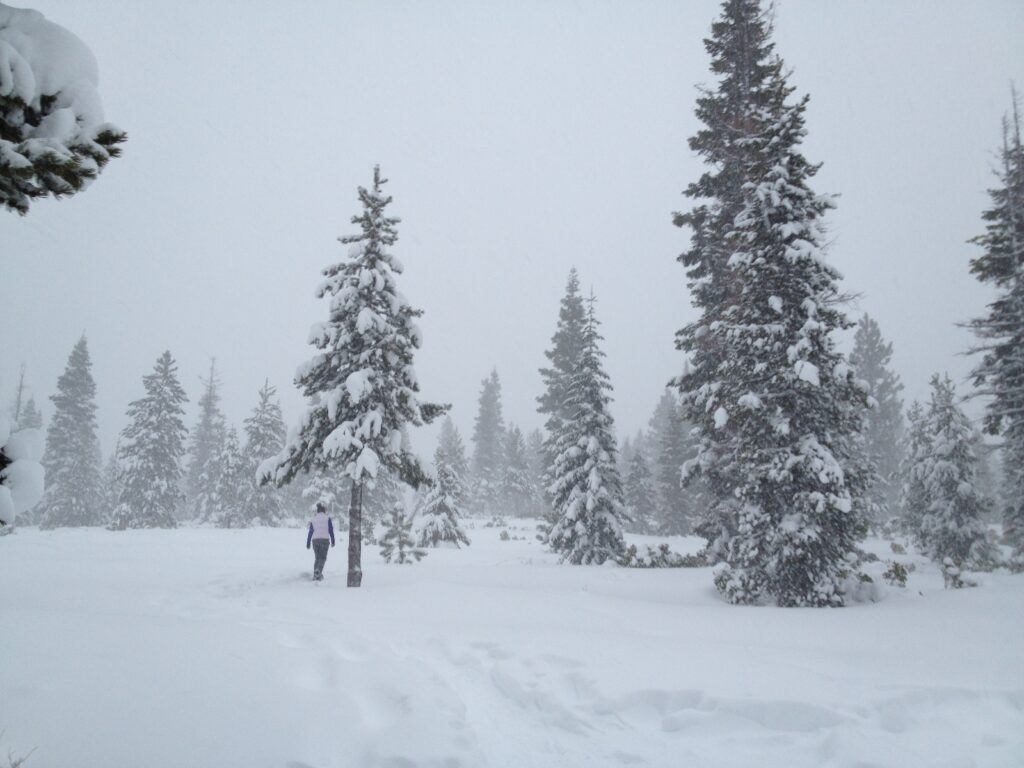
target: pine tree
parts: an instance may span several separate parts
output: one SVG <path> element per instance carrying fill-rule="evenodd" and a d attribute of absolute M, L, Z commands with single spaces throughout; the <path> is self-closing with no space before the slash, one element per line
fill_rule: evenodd
<path fill-rule="evenodd" d="M 928 506 L 928 501 L 923 476 L 916 468 L 920 464 L 931 454 L 931 447 L 925 419 L 925 413 L 921 404 L 915 401 L 907 411 L 908 428 L 905 444 L 905 456 L 902 466 L 902 481 L 900 503 L 904 529 L 916 540 L 923 550 L 927 550 L 924 540 L 923 522 Z"/>
<path fill-rule="evenodd" d="M 333 470 L 351 481 L 348 587 L 361 586 L 361 491 L 364 484 L 372 484 L 382 466 L 394 472 L 398 478 L 416 488 L 428 479 L 416 456 L 402 445 L 403 428 L 432 422 L 449 407 L 418 402 L 419 387 L 413 367 L 413 356 L 422 339 L 414 321 L 422 312 L 412 308 L 398 292 L 396 278 L 404 269 L 388 249 L 396 242 L 399 219 L 386 217 L 384 210 L 393 199 L 383 194 L 379 167 L 374 168 L 373 189 L 358 188 L 363 212 L 351 220 L 360 227 L 360 234 L 341 238 L 341 242 L 351 246 L 348 259 L 325 269 L 318 297 L 331 296 L 329 320 L 312 328 L 309 341 L 320 351 L 298 371 L 296 383 L 313 402 L 300 422 L 297 433 L 274 462 L 265 462 L 262 468 L 279 486 L 288 482 L 301 470 Z"/>
<path fill-rule="evenodd" d="M 921 537 L 924 549 L 933 560 L 941 564 L 948 558 L 957 566 L 964 564 L 983 566 L 992 564 L 996 556 L 986 537 L 986 530 L 981 518 L 984 513 L 984 502 L 976 488 L 976 458 L 972 446 L 973 430 L 970 421 L 956 404 L 954 387 L 948 376 L 941 378 L 936 374 L 931 381 L 932 392 L 929 408 L 924 424 L 930 450 L 916 465 L 914 471 L 922 482 L 927 505 L 921 524 Z"/>
<path fill-rule="evenodd" d="M 110 455 L 103 470 L 102 481 L 104 518 L 109 519 L 119 500 L 123 487 L 124 470 L 120 460 L 120 440 Z"/>
<path fill-rule="evenodd" d="M 497 371 L 493 369 L 490 376 L 482 381 L 472 440 L 474 445 L 473 462 L 473 503 L 477 512 L 483 514 L 498 514 L 501 510 L 501 490 L 505 467 L 504 443 L 505 427 L 502 415 L 501 386 Z"/>
<path fill-rule="evenodd" d="M 512 423 L 507 430 L 504 449 L 505 469 L 501 484 L 500 493 L 501 503 L 499 507 L 503 512 L 515 517 L 522 517 L 530 514 L 537 507 L 537 501 L 532 480 L 526 442 L 520 429 Z"/>
<path fill-rule="evenodd" d="M 339 517 L 343 509 L 343 500 L 347 488 L 343 478 L 327 471 L 317 471 L 312 474 L 302 492 L 302 498 L 310 516 L 315 513 L 319 505 L 323 505 L 329 517 Z"/>
<path fill-rule="evenodd" d="M 534 429 L 527 435 L 527 452 L 530 470 L 530 477 L 533 488 L 534 497 L 538 508 L 546 506 L 546 485 L 547 459 L 543 433 L 538 429 Z"/>
<path fill-rule="evenodd" d="M 460 484 L 453 468 L 442 460 L 437 466 L 437 474 L 435 482 L 423 499 L 419 509 L 419 516 L 421 523 L 418 540 L 418 547 L 437 547 L 445 543 L 457 547 L 461 544 L 469 545 L 469 540 L 459 524 L 461 510 L 458 505 L 458 492 Z"/>
<path fill-rule="evenodd" d="M 656 494 L 652 475 L 642 450 L 637 450 L 633 453 L 625 483 L 624 490 L 626 513 L 630 522 L 630 530 L 637 533 L 648 534 L 656 532 L 658 528 Z"/>
<path fill-rule="evenodd" d="M 690 434 L 691 429 L 684 420 L 684 416 L 674 397 L 671 406 L 668 410 L 661 438 L 657 469 L 657 485 L 661 498 L 658 532 L 667 535 L 684 535 L 690 533 L 691 523 L 691 507 L 688 496 L 694 489 L 683 489 L 682 468 L 695 451 L 695 447 L 691 445 Z"/>
<path fill-rule="evenodd" d="M 890 370 L 893 344 L 884 341 L 877 322 L 865 314 L 858 324 L 850 360 L 859 375 L 868 385 L 869 393 L 876 400 L 865 416 L 864 440 L 867 459 L 876 467 L 876 479 L 869 490 L 867 501 L 872 511 L 871 522 L 877 526 L 889 517 L 898 506 L 900 486 L 899 469 L 902 463 L 903 430 L 902 401 L 898 396 L 903 387 L 898 376 Z"/>
<path fill-rule="evenodd" d="M 383 468 L 379 471 L 372 488 L 365 484 L 361 492 L 362 519 L 362 537 L 369 544 L 377 543 L 376 529 L 378 525 L 382 523 L 396 504 L 404 504 L 405 488 L 393 472 Z"/>
<path fill-rule="evenodd" d="M 1021 140 L 1020 111 L 1014 90 L 1012 116 L 1003 122 L 1003 141 L 997 187 L 989 191 L 991 205 L 983 214 L 987 231 L 971 241 L 983 249 L 983 253 L 970 261 L 971 272 L 982 282 L 996 288 L 996 297 L 988 306 L 988 314 L 969 323 L 981 344 L 971 351 L 982 356 L 973 373 L 978 393 L 990 397 L 985 424 L 987 432 L 1003 435 L 1004 457 L 1005 508 L 1003 512 L 1005 540 L 1013 547 L 1015 558 L 1024 563 L 1024 147 Z"/>
<path fill-rule="evenodd" d="M 95 395 L 96 391 L 87 341 L 84 335 L 76 344 L 70 355 L 64 372 L 57 381 L 57 393 L 51 397 L 55 410 L 47 432 L 46 450 L 43 459 L 47 480 L 47 488 L 39 510 L 40 525 L 44 528 L 102 525 L 105 521 L 101 475 L 101 455 L 97 431 Z"/>
<path fill-rule="evenodd" d="M 258 403 L 244 423 L 246 439 L 242 505 L 249 520 L 254 524 L 266 526 L 277 526 L 281 524 L 284 514 L 281 491 L 271 486 L 259 484 L 256 480 L 257 469 L 263 461 L 276 455 L 283 448 L 286 435 L 281 409 L 276 397 L 276 389 L 266 380 L 258 395 Z"/>
<path fill-rule="evenodd" d="M 119 157 L 126 134 L 111 124 L 103 122 L 100 100 L 96 90 L 95 59 L 82 41 L 69 31 L 47 20 L 37 11 L 0 6 L 0 30 L 4 31 L 0 79 L 0 205 L 25 216 L 33 200 L 48 197 L 60 198 L 78 193 L 96 178 L 111 158 Z M 47 54 L 54 39 L 60 41 L 60 55 Z"/>
<path fill-rule="evenodd" d="M 686 477 L 704 477 L 712 499 L 701 531 L 710 536 L 709 549 L 727 564 L 716 574 L 716 585 L 731 603 L 753 603 L 769 597 L 782 606 L 843 605 L 845 581 L 865 526 L 859 514 L 865 479 L 855 451 L 868 396 L 835 346 L 834 331 L 852 326 L 840 309 L 839 274 L 824 260 L 824 213 L 834 205 L 830 198 L 813 193 L 808 185 L 818 168 L 800 154 L 807 97 L 793 103 L 782 60 L 773 52 L 767 15 L 757 0 L 726 0 L 705 44 L 718 84 L 699 96 L 696 113 L 705 126 L 690 140 L 690 148 L 705 160 L 708 170 L 685 191 L 697 204 L 688 213 L 675 215 L 675 224 L 691 228 L 691 249 L 678 258 L 687 269 L 691 295 L 701 315 L 677 333 L 676 347 L 688 355 L 684 371 L 676 381 L 685 413 L 700 434 L 699 454 L 686 465 Z"/>
<path fill-rule="evenodd" d="M 470 475 L 468 462 L 462 437 L 449 415 L 442 424 L 434 459 L 436 467 L 443 463 L 447 465 L 456 478 L 457 483 L 455 491 L 455 496 L 458 508 L 462 510 L 466 510 L 470 502 L 470 497 L 467 485 Z"/>
<path fill-rule="evenodd" d="M 386 563 L 406 564 L 421 560 L 426 554 L 425 550 L 416 547 L 412 532 L 413 521 L 405 515 L 403 504 L 398 503 L 393 506 L 385 518 L 385 532 L 381 540 L 381 554 Z"/>
<path fill-rule="evenodd" d="M 216 480 L 210 505 L 212 511 L 211 519 L 218 528 L 241 528 L 248 527 L 252 521 L 251 512 L 243 505 L 250 484 L 245 461 L 240 445 L 237 430 L 232 426 L 227 428 L 218 453 L 211 462 L 211 466 L 216 468 Z"/>
<path fill-rule="evenodd" d="M 17 426 L 22 429 L 41 429 L 43 425 L 43 420 L 42 415 L 36 405 L 34 398 L 30 396 L 21 411 Z"/>
<path fill-rule="evenodd" d="M 583 347 L 566 391 L 567 418 L 561 421 L 554 445 L 557 450 L 553 471 L 554 479 L 549 489 L 553 502 L 552 524 L 544 537 L 547 544 L 566 561 L 575 564 L 602 563 L 609 558 L 617 559 L 625 549 L 622 528 L 624 517 L 622 489 L 616 461 L 617 448 L 612 417 L 608 410 L 611 386 L 601 362 L 604 354 L 599 348 L 600 335 L 591 297 L 583 332 Z"/>
<path fill-rule="evenodd" d="M 226 422 L 220 407 L 220 382 L 216 375 L 215 360 L 211 360 L 209 376 L 203 380 L 204 388 L 198 404 L 199 410 L 198 419 L 190 437 L 185 485 L 188 505 L 188 517 L 201 522 L 214 520 L 218 514 L 213 501 L 219 479 L 216 459 L 221 453 L 226 434 Z"/>
<path fill-rule="evenodd" d="M 555 332 L 551 340 L 551 348 L 544 353 L 551 367 L 539 369 L 544 385 L 544 392 L 538 399 L 538 412 L 544 416 L 547 436 L 545 447 L 545 486 L 551 478 L 557 450 L 554 443 L 556 434 L 560 432 L 562 423 L 571 416 L 566 401 L 570 381 L 575 371 L 575 365 L 583 350 L 584 329 L 586 324 L 586 308 L 580 290 L 578 271 L 573 266 L 568 276 L 565 293 L 560 303 L 559 314 Z"/>
<path fill-rule="evenodd" d="M 175 512 L 182 499 L 179 491 L 187 431 L 183 419 L 186 396 L 177 376 L 177 365 L 168 350 L 157 361 L 154 371 L 143 377 L 145 396 L 131 403 L 127 413 L 130 422 L 121 435 L 120 457 L 124 467 L 122 492 L 109 527 L 113 530 L 133 528 L 173 528 L 177 525 Z"/>

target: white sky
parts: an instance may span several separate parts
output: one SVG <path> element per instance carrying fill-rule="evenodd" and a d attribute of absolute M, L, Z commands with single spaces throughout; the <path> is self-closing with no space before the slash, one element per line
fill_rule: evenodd
<path fill-rule="evenodd" d="M 104 451 L 108 451 L 158 354 L 171 349 L 194 404 L 210 357 L 217 356 L 228 417 L 240 425 L 266 376 L 279 388 L 289 421 L 302 402 L 290 382 L 296 366 L 308 357 L 307 328 L 327 311 L 313 296 L 321 268 L 344 254 L 335 237 L 352 232 L 357 185 L 370 183 L 373 163 L 380 162 L 402 221 L 396 252 L 406 266 L 401 289 L 425 313 L 417 366 L 425 399 L 455 403 L 454 418 L 468 441 L 481 379 L 496 365 L 503 383 L 505 415 L 527 429 L 541 424 L 533 403 L 568 270 L 574 264 L 598 297 L 620 436 L 644 426 L 665 383 L 681 367 L 672 334 L 692 313 L 678 256 L 689 235 L 671 224 L 671 212 L 689 204 L 680 192 L 701 171 L 686 142 L 698 126 L 693 114 L 696 84 L 711 82 L 702 43 L 719 3 L 642 0 L 530 2 L 82 2 L 44 0 L 32 5 L 85 40 L 99 61 L 106 116 L 130 134 L 124 153 L 86 193 L 63 201 L 35 203 L 28 217 L 0 214 L 0 303 L 6 315 L 0 326 L 0 402 L 8 402 L 21 360 L 43 413 L 72 346 L 84 330 L 92 347 Z M 962 382 L 972 362 L 961 356 L 971 337 L 953 324 L 982 312 L 988 294 L 966 271 L 981 220 L 1011 79 L 1024 86 L 1024 2 L 780 0 L 776 40 L 800 93 L 811 93 L 806 154 L 824 164 L 815 189 L 840 195 L 830 256 L 862 298 L 852 312 L 873 314 L 895 347 L 895 364 L 911 398 L 924 396 L 931 372 L 945 369 Z M 424 453 L 433 449 L 433 429 L 413 439 Z"/>

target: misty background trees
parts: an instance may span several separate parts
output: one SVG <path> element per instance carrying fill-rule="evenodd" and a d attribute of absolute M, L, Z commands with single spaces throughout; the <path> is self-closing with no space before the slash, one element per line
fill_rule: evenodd
<path fill-rule="evenodd" d="M 316 503 L 326 503 L 336 517 L 348 505 L 353 584 L 359 584 L 359 542 L 389 534 L 403 549 L 406 529 L 420 547 L 468 545 L 467 518 L 539 518 L 543 543 L 569 563 L 627 562 L 625 536 L 701 536 L 707 543 L 700 562 L 718 565 L 716 584 L 728 601 L 796 605 L 841 605 L 862 556 L 859 544 L 866 531 L 911 537 L 938 562 L 987 568 L 1001 561 L 989 523 L 998 522 L 1018 564 L 1022 549 L 1022 410 L 1024 167 L 1016 99 L 1004 124 L 997 179 L 969 271 L 997 293 L 986 316 L 967 322 L 979 339 L 973 391 L 957 394 L 953 383 L 936 373 L 930 403 L 904 411 L 903 383 L 893 370 L 893 346 L 873 316 L 852 320 L 851 292 L 828 262 L 824 220 L 835 201 L 811 188 L 818 166 L 802 154 L 808 98 L 798 96 L 774 47 L 770 13 L 756 0 L 726 0 L 705 44 L 713 82 L 700 90 L 695 110 L 702 126 L 688 141 L 707 169 L 684 190 L 691 206 L 672 218 L 691 235 L 688 250 L 678 258 L 689 282 L 680 299 L 701 311 L 675 338 L 681 374 L 671 382 L 645 382 L 655 406 L 645 429 L 614 424 L 595 305 L 581 287 L 587 277 L 574 267 L 567 277 L 537 385 L 537 429 L 508 420 L 499 368 L 457 373 L 480 384 L 477 403 L 455 403 L 459 423 L 473 425 L 467 445 L 452 419 L 443 421 L 432 467 L 413 449 L 409 428 L 434 421 L 446 408 L 419 402 L 412 356 L 421 343 L 414 310 L 397 290 L 397 218 L 389 217 L 379 168 L 370 188 L 360 188 L 359 234 L 341 239 L 349 253 L 324 271 L 318 297 L 329 299 L 328 319 L 309 335 L 317 352 L 294 379 L 308 401 L 290 436 L 274 385 L 288 375 L 268 370 L 249 417 L 234 425 L 225 416 L 217 361 L 199 382 L 181 382 L 169 351 L 142 381 L 145 396 L 129 405 L 129 422 L 104 463 L 97 434 L 96 384 L 84 335 L 48 403 L 44 463 L 50 478 L 44 498 L 18 520 L 48 528 L 89 525 L 122 528 L 204 525 L 230 528 L 295 524 Z M 124 136 L 108 127 L 60 161 L 67 165 L 47 171 L 39 153 L 30 174 L 13 160 L 5 172 L 13 194 L 6 207 L 24 214 L 32 196 L 70 193 L 87 183 L 111 156 Z M 43 416 L 22 371 L 5 423 L 4 437 L 43 428 Z M 43 94 L 32 107 L 14 81 L 5 95 L 22 132 L 36 130 L 64 108 Z M 987 410 L 982 436 L 962 408 L 964 396 L 982 396 Z M 185 427 L 185 405 L 191 397 L 197 407 L 191 430 Z M 17 460 L 4 451 L 0 473 Z M 47 185 L 38 180 L 47 173 L 64 180 Z"/>

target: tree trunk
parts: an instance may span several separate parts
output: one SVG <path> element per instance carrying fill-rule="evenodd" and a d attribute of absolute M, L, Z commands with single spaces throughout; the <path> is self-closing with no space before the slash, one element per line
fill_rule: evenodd
<path fill-rule="evenodd" d="M 349 513 L 348 552 L 348 564 L 347 587 L 360 587 L 362 578 L 361 561 L 362 527 L 361 528 L 362 482 L 353 481 L 351 488 L 351 499 Z"/>

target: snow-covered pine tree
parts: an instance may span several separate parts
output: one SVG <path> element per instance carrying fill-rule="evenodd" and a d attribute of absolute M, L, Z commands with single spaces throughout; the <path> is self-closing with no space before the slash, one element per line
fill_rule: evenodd
<path fill-rule="evenodd" d="M 477 514 L 500 514 L 502 503 L 501 491 L 505 468 L 505 426 L 502 414 L 501 385 L 497 371 L 493 369 L 488 378 L 482 381 L 472 440 L 474 445 L 473 458 L 473 507 Z"/>
<path fill-rule="evenodd" d="M 1015 560 L 1024 566 L 1024 146 L 1021 139 L 1020 112 L 1017 96 L 1014 90 L 1012 113 L 1003 123 L 1003 140 L 997 186 L 989 192 L 991 205 L 983 214 L 987 231 L 971 241 L 983 249 L 983 253 L 970 261 L 970 269 L 977 279 L 995 288 L 997 297 L 988 305 L 988 315 L 971 321 L 969 325 L 981 343 L 972 352 L 982 355 L 972 374 L 979 393 L 990 397 L 985 423 L 986 431 L 1003 436 L 1005 504 L 1003 512 L 1005 541 L 1013 547 Z"/>
<path fill-rule="evenodd" d="M 54 413 L 47 431 L 46 450 L 43 459 L 47 482 L 46 491 L 38 510 L 41 528 L 96 526 L 106 523 L 101 478 L 101 457 L 96 418 L 96 386 L 91 372 L 92 366 L 86 338 L 82 336 L 73 348 L 64 371 L 58 380 L 56 394 L 50 397 L 54 407 Z"/>
<path fill-rule="evenodd" d="M 924 407 L 916 401 L 908 408 L 907 415 L 908 428 L 905 441 L 904 452 L 905 457 L 902 465 L 901 480 L 900 510 L 903 520 L 903 528 L 918 544 L 922 551 L 926 551 L 927 547 L 923 537 L 923 521 L 928 508 L 928 499 L 923 477 L 923 470 L 918 469 L 931 454 L 930 439 L 927 430 Z"/>
<path fill-rule="evenodd" d="M 434 484 L 427 492 L 420 505 L 418 515 L 420 523 L 418 547 L 436 547 L 447 544 L 457 547 L 461 544 L 469 546 L 470 541 L 458 522 L 463 513 L 458 505 L 458 493 L 460 482 L 453 468 L 442 460 L 436 466 L 437 475 Z"/>
<path fill-rule="evenodd" d="M 927 506 L 920 526 L 925 551 L 935 562 L 943 564 L 948 557 L 958 567 L 962 564 L 978 567 L 991 566 L 996 556 L 986 537 L 986 529 L 982 519 L 985 503 L 975 487 L 976 457 L 973 450 L 973 429 L 970 421 L 957 405 L 954 387 L 948 376 L 934 375 L 931 381 L 931 398 L 924 426 L 930 450 L 914 470 L 923 483 Z"/>
<path fill-rule="evenodd" d="M 538 412 L 545 417 L 545 428 L 547 436 L 545 444 L 545 487 L 551 478 L 556 452 L 554 435 L 559 432 L 562 422 L 570 417 L 566 404 L 567 389 L 577 361 L 583 350 L 583 335 L 586 322 L 586 308 L 580 290 L 578 271 L 573 266 L 569 273 L 564 296 L 561 300 L 556 328 L 551 340 L 551 349 L 544 351 L 551 367 L 539 369 L 545 390 L 538 398 Z"/>
<path fill-rule="evenodd" d="M 868 460 L 875 466 L 875 478 L 867 496 L 867 503 L 872 512 L 870 523 L 877 525 L 890 517 L 899 506 L 900 484 L 900 468 L 903 462 L 902 450 L 904 425 L 902 411 L 903 403 L 899 396 L 903 386 L 898 376 L 890 369 L 893 345 L 884 340 L 877 322 L 865 313 L 858 324 L 850 360 L 860 378 L 868 383 L 869 391 L 875 402 L 865 416 L 864 443 Z"/>
<path fill-rule="evenodd" d="M 500 491 L 501 504 L 500 508 L 504 514 L 519 517 L 530 515 L 538 505 L 531 473 L 526 443 L 521 430 L 514 424 L 510 424 L 506 433 L 504 450 L 505 468 Z"/>
<path fill-rule="evenodd" d="M 124 471 L 120 459 L 120 440 L 118 440 L 104 467 L 102 477 L 103 505 L 105 519 L 109 519 L 118 502 L 123 486 L 123 479 Z"/>
<path fill-rule="evenodd" d="M 362 537 L 369 544 L 377 543 L 376 529 L 378 525 L 382 523 L 396 504 L 404 504 L 405 490 L 404 486 L 392 471 L 382 468 L 375 479 L 373 488 L 364 486 L 361 492 L 362 519 Z"/>
<path fill-rule="evenodd" d="M 211 514 L 210 519 L 219 528 L 247 528 L 252 522 L 250 511 L 244 507 L 244 502 L 251 483 L 251 476 L 247 470 L 245 458 L 242 453 L 237 431 L 233 425 L 225 428 L 225 433 L 218 452 L 210 463 L 216 470 L 216 481 L 210 503 Z"/>
<path fill-rule="evenodd" d="M 543 509 L 546 505 L 546 484 L 545 479 L 547 468 L 547 460 L 543 434 L 539 429 L 534 429 L 527 435 L 527 452 L 530 470 L 530 477 L 538 509 Z"/>
<path fill-rule="evenodd" d="M 21 411 L 18 421 L 18 427 L 21 429 L 41 429 L 43 425 L 43 420 L 42 415 L 35 402 L 34 398 L 30 395 Z"/>
<path fill-rule="evenodd" d="M 450 416 L 446 416 L 442 424 L 434 459 L 436 467 L 443 463 L 447 465 L 454 474 L 457 480 L 455 495 L 459 510 L 466 510 L 470 503 L 470 496 L 467 484 L 470 477 L 469 465 L 462 437 Z"/>
<path fill-rule="evenodd" d="M 284 446 L 286 431 L 279 403 L 276 398 L 276 389 L 266 381 L 258 393 L 258 403 L 244 423 L 246 442 L 244 453 L 246 465 L 242 504 L 245 514 L 252 524 L 267 526 L 277 526 L 281 524 L 284 514 L 281 491 L 273 486 L 260 484 L 256 480 L 257 469 L 263 461 L 278 454 Z"/>
<path fill-rule="evenodd" d="M 110 159 L 119 157 L 126 134 L 103 120 L 101 103 L 97 91 L 96 62 L 88 47 L 71 32 L 45 19 L 39 12 L 0 5 L 0 45 L 4 51 L 0 61 L 0 205 L 24 215 L 28 212 L 32 200 L 50 196 L 58 198 L 79 192 L 95 179 Z"/>
<path fill-rule="evenodd" d="M 328 516 L 337 518 L 342 514 L 344 498 L 347 491 L 347 484 L 344 477 L 328 471 L 316 471 L 311 475 L 302 492 L 302 498 L 309 516 L 313 515 L 321 503 L 325 508 Z"/>
<path fill-rule="evenodd" d="M 412 532 L 413 520 L 407 516 L 402 503 L 396 503 L 389 511 L 384 520 L 385 532 L 381 540 L 381 554 L 386 563 L 406 564 L 418 561 L 426 555 L 426 551 L 417 547 Z"/>
<path fill-rule="evenodd" d="M 123 488 L 109 528 L 114 531 L 135 528 L 176 528 L 176 509 L 181 501 L 180 485 L 187 432 L 183 419 L 186 396 L 177 376 L 177 365 L 168 350 L 158 358 L 154 371 L 143 377 L 145 396 L 129 405 L 127 414 L 130 422 L 121 434 L 120 456 L 123 467 Z"/>
<path fill-rule="evenodd" d="M 185 485 L 187 504 L 186 516 L 200 522 L 213 521 L 219 515 L 213 503 L 219 478 L 216 461 L 222 450 L 226 434 L 226 424 L 224 416 L 220 409 L 220 384 L 215 367 L 215 359 L 211 359 L 209 375 L 203 382 L 203 393 L 198 402 L 198 415 L 197 422 L 190 435 Z"/>
<path fill-rule="evenodd" d="M 289 482 L 300 470 L 329 470 L 350 479 L 348 587 L 361 586 L 361 490 L 364 484 L 372 484 L 382 466 L 394 472 L 398 478 L 416 488 L 428 479 L 416 455 L 402 445 L 403 428 L 429 423 L 447 411 L 449 407 L 419 402 L 419 387 L 413 367 L 413 354 L 422 342 L 415 320 L 422 312 L 411 307 L 397 289 L 396 278 L 404 269 L 389 249 L 396 242 L 399 219 L 385 216 L 385 208 L 393 199 L 383 193 L 379 166 L 375 166 L 372 189 L 358 188 L 363 211 L 351 221 L 360 226 L 360 234 L 341 238 L 342 243 L 351 246 L 347 260 L 324 269 L 325 280 L 318 289 L 318 297 L 331 296 L 328 322 L 315 324 L 308 340 L 320 351 L 297 372 L 296 383 L 312 402 L 293 437 L 275 460 L 265 462 L 260 471 L 279 485 Z"/>
<path fill-rule="evenodd" d="M 629 529 L 635 533 L 648 534 L 655 533 L 659 527 L 657 516 L 656 492 L 651 472 L 644 454 L 642 450 L 634 450 L 624 485 L 625 506 Z"/>
<path fill-rule="evenodd" d="M 683 488 L 682 467 L 697 452 L 690 435 L 692 428 L 686 422 L 681 408 L 673 395 L 660 436 L 660 447 L 656 472 L 657 486 L 660 498 L 660 512 L 657 531 L 664 535 L 684 535 L 690 533 L 692 511 L 689 496 L 695 490 Z"/>
<path fill-rule="evenodd" d="M 710 535 L 709 549 L 726 563 L 716 574 L 716 585 L 731 603 L 753 603 L 769 597 L 782 606 L 827 606 L 844 604 L 844 584 L 865 526 L 858 512 L 866 482 L 855 451 L 867 401 L 866 388 L 835 347 L 834 332 L 852 325 L 839 308 L 838 273 L 824 260 L 824 213 L 834 205 L 830 198 L 813 193 L 808 184 L 818 169 L 800 153 L 807 98 L 789 102 L 794 90 L 770 40 L 770 19 L 758 0 L 726 0 L 705 44 L 717 83 L 699 96 L 696 113 L 704 126 L 689 142 L 708 168 L 685 192 L 697 204 L 688 212 L 674 215 L 675 224 L 691 228 L 691 249 L 678 258 L 687 269 L 690 291 L 701 317 L 677 332 L 676 346 L 688 356 L 682 374 L 676 381 L 688 421 L 696 424 L 700 437 L 699 455 L 686 465 L 687 476 L 700 474 L 707 482 L 713 500 L 702 530 Z"/>
<path fill-rule="evenodd" d="M 610 558 L 617 559 L 625 549 L 623 534 L 624 509 L 621 482 L 617 467 L 617 447 L 612 416 L 609 411 L 611 385 L 601 363 L 604 354 L 599 347 L 600 336 L 591 296 L 583 330 L 583 345 L 575 370 L 566 387 L 566 418 L 560 421 L 554 445 L 557 450 L 549 492 L 553 502 L 552 526 L 544 534 L 546 544 L 564 560 L 574 564 L 599 564 Z"/>

